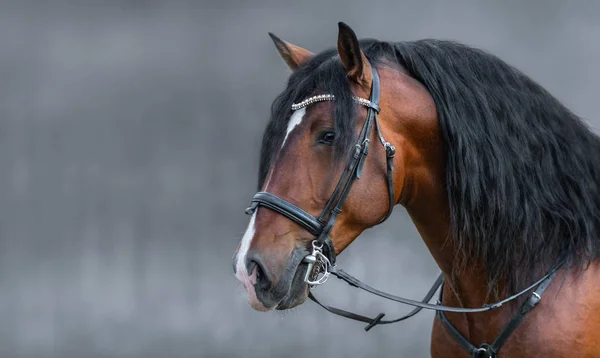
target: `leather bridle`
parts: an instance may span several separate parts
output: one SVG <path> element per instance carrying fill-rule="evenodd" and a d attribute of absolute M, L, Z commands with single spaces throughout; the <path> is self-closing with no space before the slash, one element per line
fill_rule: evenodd
<path fill-rule="evenodd" d="M 334 225 L 353 184 L 354 180 L 360 178 L 365 161 L 369 151 L 371 131 L 374 123 L 380 141 L 385 148 L 387 160 L 387 181 L 389 196 L 389 208 L 387 214 L 378 223 L 384 222 L 391 214 L 395 203 L 393 180 L 393 160 L 395 153 L 395 148 L 383 138 L 376 115 L 380 110 L 378 104 L 380 96 L 380 87 L 378 71 L 372 66 L 373 75 L 370 100 L 355 97 L 358 103 L 367 107 L 367 116 L 344 171 L 330 198 L 319 216 L 315 217 L 297 206 L 271 193 L 264 191 L 259 192 L 253 197 L 251 206 L 246 210 L 246 214 L 252 214 L 258 206 L 263 206 L 285 216 L 300 225 L 315 237 L 314 246 L 320 248 L 330 264 L 334 266 L 336 257 L 333 243 L 329 235 Z M 316 96 L 312 103 L 322 98 L 334 99 L 330 94 L 325 96 Z"/>
<path fill-rule="evenodd" d="M 374 125 L 379 139 L 385 149 L 387 166 L 386 174 L 389 197 L 389 208 L 387 213 L 378 223 L 385 221 L 391 214 L 396 200 L 394 192 L 393 178 L 395 147 L 384 139 L 377 118 L 379 112 L 380 84 L 378 72 L 375 67 L 371 65 L 373 75 L 370 100 L 354 97 L 355 101 L 367 108 L 367 116 L 345 169 L 339 181 L 319 217 L 315 217 L 304 210 L 286 200 L 266 191 L 256 193 L 246 213 L 251 215 L 260 206 L 270 209 L 290 219 L 305 229 L 316 238 L 312 243 L 313 248 L 312 253 L 306 256 L 303 261 L 309 264 L 304 280 L 312 288 L 325 282 L 330 274 L 343 280 L 352 286 L 393 301 L 417 307 L 412 311 L 403 317 L 391 320 L 383 320 L 384 312 L 372 318 L 322 304 L 310 291 L 309 298 L 331 313 L 351 319 L 367 323 L 364 331 L 368 331 L 375 326 L 402 321 L 415 315 L 423 309 L 436 310 L 436 316 L 460 345 L 474 357 L 488 358 L 496 357 L 499 349 L 517 327 L 526 314 L 540 301 L 543 293 L 556 275 L 565 260 L 560 260 L 553 268 L 537 281 L 518 293 L 493 304 L 487 304 L 479 308 L 460 308 L 441 305 L 441 293 L 437 304 L 428 303 L 443 282 L 444 274 L 440 275 L 423 300 L 417 301 L 385 293 L 369 286 L 335 266 L 336 255 L 333 243 L 329 235 L 344 204 L 354 180 L 360 178 L 365 161 L 369 151 L 371 130 Z M 491 345 L 486 343 L 477 347 L 470 343 L 447 319 L 444 312 L 470 313 L 490 311 L 533 291 L 517 311 L 509 323 Z M 318 95 L 292 107 L 299 108 L 318 101 L 333 100 L 333 95 Z"/>

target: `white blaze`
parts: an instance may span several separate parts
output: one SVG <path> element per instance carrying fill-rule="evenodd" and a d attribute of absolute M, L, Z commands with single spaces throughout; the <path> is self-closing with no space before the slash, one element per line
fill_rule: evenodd
<path fill-rule="evenodd" d="M 255 233 L 255 219 L 258 208 L 252 215 L 248 226 L 242 238 L 237 257 L 236 268 L 236 276 L 248 289 L 249 272 L 248 274 L 245 262 L 246 256 Z M 293 129 L 300 124 L 306 112 L 306 108 L 301 108 L 293 113 L 289 121 L 284 139 L 281 147 L 283 147 L 289 135 L 293 130 Z M 268 184 L 271 172 L 265 186 L 265 191 Z"/>
<path fill-rule="evenodd" d="M 257 310 L 264 311 L 268 310 L 257 298 L 254 285 L 256 284 L 257 276 L 257 269 L 255 268 L 252 273 L 247 273 L 246 258 L 252 240 L 255 234 L 255 220 L 257 211 L 255 211 L 251 218 L 247 229 L 241 241 L 240 247 L 238 251 L 236 265 L 236 277 L 244 286 L 248 295 L 250 305 Z"/>
<path fill-rule="evenodd" d="M 280 149 L 281 150 L 284 146 L 290 133 L 294 130 L 295 127 L 299 125 L 302 121 L 306 112 L 306 108 L 302 108 L 295 111 L 290 118 L 287 128 L 285 136 Z M 267 176 L 264 187 L 263 191 L 268 191 L 268 186 L 270 182 L 271 177 L 273 173 L 273 169 L 272 167 Z"/>
<path fill-rule="evenodd" d="M 238 250 L 236 266 L 236 276 L 244 285 L 248 290 L 250 285 L 249 284 L 249 274 L 245 263 L 246 259 L 246 256 L 255 233 L 255 221 L 257 210 L 252 215 L 248 226 L 242 238 L 239 250 Z"/>
<path fill-rule="evenodd" d="M 294 112 L 290 118 L 287 129 L 281 148 L 285 145 L 288 136 L 295 127 L 300 124 L 306 112 L 306 108 L 302 108 Z"/>
<path fill-rule="evenodd" d="M 241 240 L 240 246 L 237 254 L 236 263 L 236 277 L 244 286 L 249 296 L 250 304 L 256 309 L 263 310 L 267 309 L 259 303 L 256 294 L 254 286 L 256 283 L 256 268 L 252 273 L 247 272 L 246 261 L 246 257 L 252 241 L 255 235 L 256 230 L 255 225 L 255 221 L 258 210 L 258 207 L 251 217 L 247 228 Z M 284 146 L 290 133 L 301 123 L 306 112 L 306 108 L 301 108 L 293 113 L 289 121 L 284 139 L 281 148 Z M 267 189 L 272 172 L 271 170 L 266 181 L 265 190 Z"/>

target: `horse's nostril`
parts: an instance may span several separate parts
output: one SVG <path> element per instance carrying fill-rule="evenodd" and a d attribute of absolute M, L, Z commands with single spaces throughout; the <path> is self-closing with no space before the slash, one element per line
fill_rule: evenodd
<path fill-rule="evenodd" d="M 250 260 L 247 266 L 248 271 L 251 275 L 256 270 L 256 284 L 258 289 L 266 291 L 271 287 L 271 283 L 266 274 L 263 267 L 259 262 L 255 260 Z"/>
<path fill-rule="evenodd" d="M 249 260 L 246 266 L 247 271 L 249 275 L 253 275 L 252 274 L 254 270 L 258 265 L 256 261 L 252 260 Z"/>
<path fill-rule="evenodd" d="M 257 283 L 258 287 L 262 290 L 266 290 L 270 289 L 271 285 L 271 283 L 264 271 L 264 270 L 261 265 L 257 264 L 257 269 L 256 267 L 257 275 Z"/>

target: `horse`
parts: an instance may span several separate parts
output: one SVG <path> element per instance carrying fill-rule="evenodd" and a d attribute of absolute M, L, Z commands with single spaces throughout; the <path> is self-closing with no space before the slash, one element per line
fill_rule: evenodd
<path fill-rule="evenodd" d="M 443 283 L 439 303 L 456 309 L 437 313 L 432 324 L 430 352 L 432 357 L 600 357 L 600 212 L 600 139 L 586 123 L 525 74 L 489 52 L 453 41 L 428 39 L 406 42 L 386 42 L 373 39 L 359 40 L 350 26 L 339 22 L 337 47 L 317 54 L 270 34 L 279 55 L 292 71 L 284 91 L 275 98 L 261 144 L 257 193 L 249 210 L 250 222 L 233 256 L 233 272 L 246 289 L 250 306 L 258 311 L 285 310 L 300 305 L 311 295 L 310 288 L 325 281 L 338 255 L 365 230 L 386 220 L 395 205 L 403 205 L 442 273 Z M 536 291 L 527 295 L 514 293 L 534 287 Z M 502 344 L 491 344 L 502 336 Z M 511 296 L 497 304 L 490 303 Z"/>

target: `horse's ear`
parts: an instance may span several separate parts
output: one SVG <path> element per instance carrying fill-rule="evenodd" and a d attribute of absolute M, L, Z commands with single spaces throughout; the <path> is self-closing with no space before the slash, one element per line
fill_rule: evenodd
<path fill-rule="evenodd" d="M 269 35 L 273 41 L 275 45 L 277 50 L 288 66 L 293 70 L 297 69 L 299 67 L 303 64 L 309 61 L 314 55 L 313 53 L 307 50 L 282 40 L 273 34 L 269 32 Z"/>
<path fill-rule="evenodd" d="M 338 42 L 337 46 L 339 55 L 345 69 L 350 80 L 368 89 L 370 88 L 372 80 L 372 75 L 370 63 L 360 48 L 358 40 L 354 32 L 349 26 L 342 22 L 338 22 L 339 27 Z"/>

